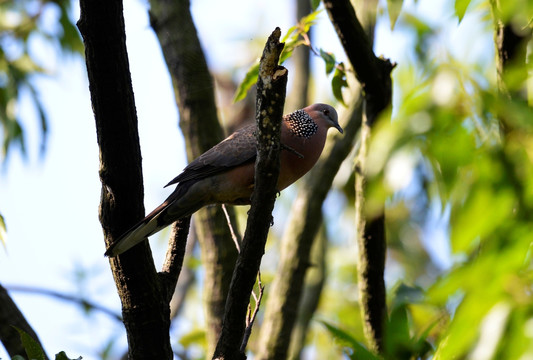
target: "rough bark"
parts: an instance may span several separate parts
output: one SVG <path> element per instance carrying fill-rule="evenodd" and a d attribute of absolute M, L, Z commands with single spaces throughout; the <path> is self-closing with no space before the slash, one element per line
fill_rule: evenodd
<path fill-rule="evenodd" d="M 257 85 L 256 112 L 257 130 L 256 134 L 258 154 L 256 162 L 254 191 L 252 195 L 252 200 L 242 246 L 233 275 L 225 311 L 222 332 L 213 357 L 215 359 L 246 359 L 246 354 L 239 352 L 245 329 L 245 320 L 251 292 L 254 285 L 264 251 L 269 228 L 272 221 L 272 214 L 277 190 L 276 185 L 279 174 L 280 160 L 279 156 L 280 146 L 281 118 L 282 119 L 288 73 L 286 69 L 278 65 L 280 55 L 284 44 L 279 42 L 281 30 L 277 27 L 268 39 L 260 61 L 260 67 Z"/>
<path fill-rule="evenodd" d="M 102 187 L 100 210 L 100 220 L 107 246 L 144 216 L 141 158 L 137 126 L 137 120 L 126 48 L 122 0 L 80 0 L 81 15 L 78 26 L 83 37 L 93 112 L 95 117 L 98 144 L 100 151 L 100 176 Z M 112 270 L 122 304 L 122 312 L 127 334 L 130 359 L 172 359 L 169 335 L 169 306 L 164 297 L 147 242 L 143 242 L 129 251 L 110 260 Z"/>
<path fill-rule="evenodd" d="M 151 0 L 151 24 L 157 35 L 162 48 L 163 54 L 171 75 L 180 116 L 180 126 L 185 138 L 188 159 L 191 161 L 223 139 L 223 131 L 219 124 L 215 101 L 213 80 L 209 72 L 205 58 L 190 11 L 190 1 Z M 208 353 L 212 354 L 221 329 L 225 303 L 237 254 L 224 214 L 220 206 L 204 208 L 195 214 L 195 226 L 201 248 L 202 262 L 205 269 L 204 294 L 206 312 Z M 235 224 L 235 216 L 232 209 L 228 208 L 232 223 Z"/>
<path fill-rule="evenodd" d="M 12 357 L 18 355 L 26 357 L 26 352 L 23 346 L 18 332 L 15 327 L 22 330 L 37 342 L 42 349 L 43 347 L 35 332 L 4 287 L 0 285 L 0 340 L 9 355 Z M 45 354 L 45 358 L 48 359 L 48 358 Z"/>
<path fill-rule="evenodd" d="M 384 270 L 386 251 L 386 244 L 384 222 L 384 203 L 377 212 L 369 213 L 366 204 L 366 193 L 367 181 L 365 171 L 365 161 L 367 154 L 367 145 L 371 136 L 371 126 L 389 105 L 391 100 L 391 82 L 390 73 L 393 67 L 389 61 L 377 58 L 373 52 L 371 39 L 365 32 L 349 0 L 324 0 L 324 4 L 346 53 L 356 73 L 356 77 L 363 87 L 365 102 L 365 119 L 362 126 L 361 137 L 361 148 L 355 165 L 356 169 L 356 224 L 358 232 L 358 278 L 362 316 L 364 321 L 365 334 L 370 347 L 376 352 L 382 352 L 383 329 L 386 317 L 386 296 L 384 278 Z"/>
<path fill-rule="evenodd" d="M 360 103 L 348 111 L 348 120 L 340 122 L 346 124 L 343 135 L 335 135 L 334 145 L 329 150 L 305 178 L 305 182 L 293 206 L 291 219 L 283 238 L 279 265 L 274 278 L 267 303 L 259 343 L 258 359 L 286 359 L 292 330 L 295 322 L 304 282 L 305 275 L 310 263 L 310 253 L 313 241 L 322 222 L 322 204 L 325 199 L 334 178 L 342 162 L 353 148 L 355 136 L 361 124 L 361 111 Z"/>

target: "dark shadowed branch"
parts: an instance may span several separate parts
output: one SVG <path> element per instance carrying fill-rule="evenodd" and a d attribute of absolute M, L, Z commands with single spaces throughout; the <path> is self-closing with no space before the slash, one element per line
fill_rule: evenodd
<path fill-rule="evenodd" d="M 246 314 L 251 294 L 264 252 L 267 236 L 272 220 L 272 215 L 276 194 L 276 186 L 279 173 L 280 160 L 279 158 L 281 122 L 283 111 L 288 73 L 286 69 L 278 65 L 280 55 L 284 44 L 279 42 L 281 30 L 277 27 L 267 40 L 261 59 L 257 87 L 256 110 L 258 155 L 256 163 L 254 191 L 252 197 L 252 204 L 250 209 L 242 246 L 233 275 L 225 311 L 222 332 L 215 351 L 213 358 L 218 359 L 243 359 L 247 357 L 239 349 L 244 335 Z"/>
<path fill-rule="evenodd" d="M 13 357 L 17 355 L 26 356 L 26 352 L 23 346 L 18 332 L 15 327 L 22 330 L 35 340 L 42 347 L 36 333 L 27 321 L 4 287 L 0 285 L 0 340 L 9 355 Z"/>
<path fill-rule="evenodd" d="M 361 306 L 365 332 L 370 347 L 377 352 L 381 352 L 385 320 L 387 315 L 386 308 L 386 294 L 384 278 L 384 273 L 386 250 L 384 204 L 381 204 L 381 209 L 373 214 L 368 213 L 366 205 L 366 191 L 367 187 L 366 168 L 366 161 L 368 145 L 371 135 L 371 126 L 391 103 L 391 97 L 392 85 L 390 76 L 393 66 L 390 62 L 376 57 L 372 48 L 372 40 L 367 34 L 358 19 L 354 9 L 349 0 L 324 0 L 324 4 L 346 53 L 364 90 L 365 106 L 365 119 L 362 125 L 360 150 L 356 162 L 356 182 L 355 186 L 356 196 L 356 225 L 358 233 L 358 279 Z"/>
<path fill-rule="evenodd" d="M 83 36 L 93 112 L 95 117 L 98 144 L 100 151 L 100 178 L 102 185 L 100 209 L 100 220 L 104 233 L 106 244 L 110 244 L 144 216 L 141 158 L 138 133 L 136 112 L 126 47 L 122 0 L 80 0 L 81 13 L 78 27 Z M 135 359 L 172 359 L 172 353 L 169 337 L 170 315 L 169 307 L 160 284 L 147 242 L 143 242 L 125 253 L 110 259 L 111 266 L 121 301 L 123 317 L 128 339 L 129 357 Z"/>

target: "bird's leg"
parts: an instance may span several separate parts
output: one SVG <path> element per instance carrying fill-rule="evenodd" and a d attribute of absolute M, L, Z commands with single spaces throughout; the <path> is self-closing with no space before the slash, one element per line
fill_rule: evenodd
<path fill-rule="evenodd" d="M 305 158 L 304 157 L 304 156 L 291 147 L 287 145 L 283 144 L 281 144 L 281 150 L 287 150 L 292 153 L 299 157 L 301 159 Z"/>

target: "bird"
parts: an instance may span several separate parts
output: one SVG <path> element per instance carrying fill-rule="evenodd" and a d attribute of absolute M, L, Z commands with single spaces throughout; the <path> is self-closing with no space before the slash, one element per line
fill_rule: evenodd
<path fill-rule="evenodd" d="M 177 184 L 175 189 L 164 202 L 122 235 L 106 250 L 105 256 L 114 257 L 128 250 L 145 239 L 182 218 L 190 215 L 205 206 L 214 204 L 249 205 L 254 186 L 255 164 L 257 153 L 255 133 L 256 125 L 251 124 L 238 130 L 188 164 L 181 173 L 168 183 L 165 187 Z M 304 175 L 314 166 L 321 154 L 325 144 L 328 128 L 335 128 L 343 134 L 335 108 L 327 104 L 317 103 L 284 115 L 282 119 L 281 135 L 280 171 L 276 189 L 280 191 L 286 188 Z"/>

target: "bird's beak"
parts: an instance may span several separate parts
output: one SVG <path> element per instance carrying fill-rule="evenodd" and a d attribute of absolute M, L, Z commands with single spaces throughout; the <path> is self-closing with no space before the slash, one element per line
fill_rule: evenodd
<path fill-rule="evenodd" d="M 341 126 L 337 123 L 333 126 L 342 134 L 343 134 L 343 130 Z"/>

